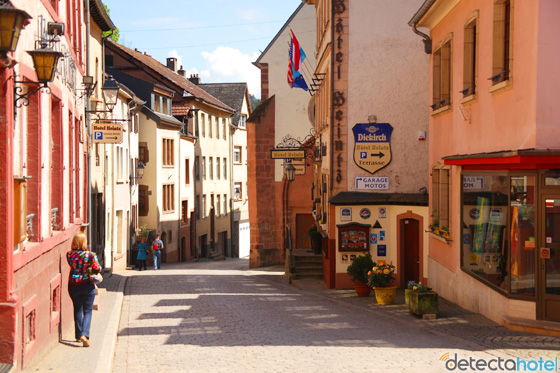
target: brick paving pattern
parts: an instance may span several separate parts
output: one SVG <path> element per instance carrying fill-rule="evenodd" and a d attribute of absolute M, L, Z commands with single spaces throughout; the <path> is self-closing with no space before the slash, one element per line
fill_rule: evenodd
<path fill-rule="evenodd" d="M 373 298 L 357 298 L 353 291 L 327 290 L 319 286 L 299 288 L 286 284 L 281 267 L 247 271 L 247 260 L 228 260 L 219 262 L 206 261 L 166 265 L 159 271 L 129 272 L 126 287 L 113 366 L 113 372 L 359 372 L 377 371 L 398 372 L 428 372 L 447 371 L 439 357 L 446 353 L 464 358 L 549 358 L 560 357 L 560 339 L 513 332 L 486 319 L 442 300 L 440 318 L 433 320 L 422 320 L 407 314 L 400 298 L 394 306 L 378 306 Z"/>

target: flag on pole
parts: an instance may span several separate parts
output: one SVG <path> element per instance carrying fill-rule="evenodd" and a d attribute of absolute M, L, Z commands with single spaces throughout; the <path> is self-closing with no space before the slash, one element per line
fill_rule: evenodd
<path fill-rule="evenodd" d="M 293 32 L 290 30 L 292 35 L 290 43 L 289 54 L 289 67 L 287 77 L 288 82 L 291 88 L 300 88 L 306 91 L 308 90 L 308 87 L 303 76 L 300 71 L 302 64 L 306 57 L 306 56 L 298 41 Z"/>

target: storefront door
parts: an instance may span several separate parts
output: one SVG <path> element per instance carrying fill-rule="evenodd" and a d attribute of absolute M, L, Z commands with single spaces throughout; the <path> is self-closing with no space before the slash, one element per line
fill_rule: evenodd
<path fill-rule="evenodd" d="M 541 319 L 560 322 L 560 194 L 543 194 L 541 200 L 542 222 L 540 231 L 541 235 L 539 255 L 539 308 L 538 312 Z"/>

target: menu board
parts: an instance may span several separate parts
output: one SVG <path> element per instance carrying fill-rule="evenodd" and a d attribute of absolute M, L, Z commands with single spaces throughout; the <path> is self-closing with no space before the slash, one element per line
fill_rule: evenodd
<path fill-rule="evenodd" d="M 358 224 L 348 224 L 344 225 L 338 225 L 339 239 L 339 251 L 369 251 L 368 241 L 370 225 Z"/>

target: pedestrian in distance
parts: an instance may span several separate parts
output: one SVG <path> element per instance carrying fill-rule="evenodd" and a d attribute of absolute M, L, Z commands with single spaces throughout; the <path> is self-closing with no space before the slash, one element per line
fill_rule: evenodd
<path fill-rule="evenodd" d="M 96 293 L 96 287 L 91 278 L 94 275 L 99 273 L 101 269 L 98 262 L 96 254 L 88 250 L 87 243 L 87 236 L 82 232 L 78 232 L 73 238 L 71 245 L 71 250 L 67 254 L 67 260 L 70 267 L 68 291 L 73 303 L 74 313 L 75 337 L 76 341 L 81 342 L 84 347 L 89 347 L 90 330 L 92 317 L 93 306 Z"/>
<path fill-rule="evenodd" d="M 160 238 L 160 235 L 156 235 L 156 237 L 152 244 L 152 249 L 154 264 L 154 269 L 156 270 L 161 269 L 161 253 L 164 248 L 163 243 Z"/>
<path fill-rule="evenodd" d="M 148 247 L 146 243 L 141 241 L 138 245 L 138 253 L 137 257 L 138 265 L 140 271 L 142 270 L 142 266 L 146 271 L 147 269 L 147 255 Z"/>

